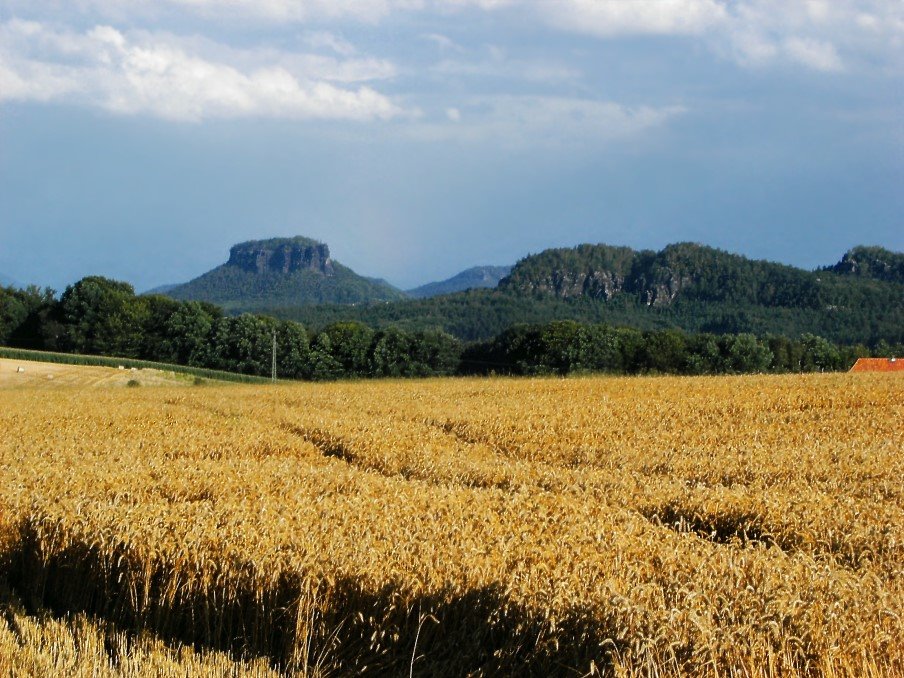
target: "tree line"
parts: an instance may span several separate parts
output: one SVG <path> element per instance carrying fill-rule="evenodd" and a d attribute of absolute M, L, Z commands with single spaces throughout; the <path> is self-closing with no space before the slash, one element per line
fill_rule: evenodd
<path fill-rule="evenodd" d="M 903 354 L 904 346 L 881 343 L 872 347 L 839 345 L 809 333 L 794 339 L 776 335 L 688 333 L 674 329 L 643 330 L 567 320 L 512 326 L 487 341 L 467 344 L 440 330 L 404 330 L 393 326 L 377 329 L 356 321 L 336 321 L 312 333 L 297 322 L 250 314 L 231 316 L 209 303 L 175 300 L 161 295 L 137 296 L 130 284 L 92 275 L 70 286 L 58 298 L 51 290 L 0 288 L 0 344 L 21 348 L 141 359 L 265 376 L 270 375 L 275 337 L 277 376 L 286 379 L 324 380 L 346 378 L 435 376 L 467 374 L 510 374 L 527 375 L 601 372 L 623 374 L 653 373 L 708 374 L 834 370 L 846 369 L 860 356 Z"/>

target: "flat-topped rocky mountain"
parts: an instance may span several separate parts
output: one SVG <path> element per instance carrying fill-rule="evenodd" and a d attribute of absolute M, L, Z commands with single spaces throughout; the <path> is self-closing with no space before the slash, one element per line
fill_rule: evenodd
<path fill-rule="evenodd" d="M 309 238 L 299 236 L 290 238 L 276 238 L 245 242 L 232 246 L 227 262 L 185 284 L 174 286 L 164 293 L 176 299 L 205 301 L 219 305 L 230 311 L 273 308 L 314 304 L 355 304 L 404 298 L 404 293 L 383 281 L 363 277 L 332 259 L 327 245 Z"/>

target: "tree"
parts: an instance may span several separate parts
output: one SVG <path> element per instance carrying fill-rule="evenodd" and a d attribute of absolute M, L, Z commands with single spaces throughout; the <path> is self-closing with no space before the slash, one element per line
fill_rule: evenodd
<path fill-rule="evenodd" d="M 570 372 L 579 370 L 584 367 L 581 361 L 582 356 L 586 354 L 589 337 L 584 327 L 574 321 L 566 320 L 564 321 L 554 321 L 543 326 L 540 331 L 539 340 L 540 347 L 539 363 L 549 370 L 561 376 L 566 375 Z"/>
<path fill-rule="evenodd" d="M 642 356 L 642 364 L 644 368 L 652 372 L 667 373 L 677 373 L 681 371 L 687 362 L 687 344 L 685 335 L 681 331 L 670 329 L 643 333 L 644 340 Z"/>
<path fill-rule="evenodd" d="M 381 331 L 375 335 L 372 353 L 372 375 L 377 376 L 394 377 L 409 376 L 413 373 L 411 357 L 412 342 L 410 337 L 397 328 L 391 327 Z"/>
<path fill-rule="evenodd" d="M 617 332 L 621 354 L 625 372 L 634 373 L 643 369 L 643 364 L 645 347 L 644 336 L 642 332 L 636 329 L 628 327 L 620 327 L 615 331 Z"/>
<path fill-rule="evenodd" d="M 290 379 L 300 379 L 306 376 L 306 370 L 309 363 L 310 350 L 308 337 L 304 327 L 297 323 L 290 321 L 283 321 L 276 326 L 277 346 L 277 374 L 279 378 Z"/>
<path fill-rule="evenodd" d="M 67 350 L 78 353 L 138 357 L 141 347 L 141 333 L 147 310 L 135 297 L 133 287 L 127 283 L 115 281 L 99 276 L 90 276 L 79 281 L 65 290 L 60 301 L 60 315 L 65 328 L 63 343 Z"/>
<path fill-rule="evenodd" d="M 723 342 L 725 359 L 727 371 L 735 373 L 758 373 L 767 371 L 773 358 L 772 353 L 766 345 L 760 343 L 753 334 L 739 334 L 737 335 L 728 335 L 723 338 Z"/>
<path fill-rule="evenodd" d="M 461 363 L 462 347 L 459 341 L 447 333 L 435 331 L 420 331 L 413 334 L 411 338 L 411 357 L 415 373 L 421 376 L 438 376 L 455 374 L 459 369 Z"/>
<path fill-rule="evenodd" d="M 328 325 L 319 334 L 329 337 L 331 355 L 340 364 L 343 375 L 347 377 L 360 377 L 367 376 L 371 367 L 369 355 L 374 336 L 374 331 L 363 323 L 355 322 L 339 322 Z"/>
<path fill-rule="evenodd" d="M 617 373 L 624 371 L 624 357 L 621 350 L 619 335 L 616 329 L 602 324 L 595 324 L 586 328 L 586 335 L 581 347 L 581 354 L 579 360 L 583 368 L 591 371 Z"/>
<path fill-rule="evenodd" d="M 307 378 L 315 380 L 328 380 L 341 378 L 344 374 L 341 363 L 334 357 L 332 343 L 329 334 L 320 333 L 315 338 L 310 347 L 304 372 Z"/>
<path fill-rule="evenodd" d="M 22 341 L 32 340 L 36 343 L 41 343 L 37 328 L 29 321 L 36 317 L 41 311 L 45 311 L 54 305 L 54 292 L 49 288 L 42 290 L 35 286 L 29 286 L 23 290 L 12 287 L 0 287 L 0 345 L 20 345 Z"/>
<path fill-rule="evenodd" d="M 180 309 L 181 303 L 159 294 L 139 298 L 139 302 L 143 304 L 145 309 L 140 346 L 140 356 L 145 359 L 174 363 L 182 362 L 172 344 L 168 323 L 169 319 Z"/>
<path fill-rule="evenodd" d="M 837 347 L 822 337 L 811 334 L 805 334 L 801 336 L 802 352 L 802 370 L 807 371 L 830 371 L 839 369 L 841 365 L 841 356 Z"/>
<path fill-rule="evenodd" d="M 217 364 L 218 360 L 214 353 L 214 327 L 218 320 L 222 319 L 221 311 L 212 306 L 193 301 L 180 303 L 165 321 L 163 336 L 165 345 L 161 352 L 171 354 L 176 363 L 193 366 L 206 366 Z"/>
<path fill-rule="evenodd" d="M 724 371 L 724 361 L 718 337 L 710 333 L 701 333 L 688 338 L 687 347 L 688 351 L 684 371 L 689 374 L 717 374 Z"/>
<path fill-rule="evenodd" d="M 212 360 L 216 368 L 255 375 L 266 376 L 271 373 L 272 333 L 275 323 L 272 319 L 245 314 L 235 317 L 220 317 L 214 324 L 212 335 Z"/>

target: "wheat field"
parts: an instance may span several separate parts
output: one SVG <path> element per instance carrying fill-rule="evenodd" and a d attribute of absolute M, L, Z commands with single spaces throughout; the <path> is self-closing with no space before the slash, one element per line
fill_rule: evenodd
<path fill-rule="evenodd" d="M 52 389 L 0 388 L 0 675 L 209 676 L 343 675 L 904 676 L 904 381 L 896 375 L 834 374 L 700 378 L 449 379 L 321 384 L 86 389 L 71 381 Z"/>

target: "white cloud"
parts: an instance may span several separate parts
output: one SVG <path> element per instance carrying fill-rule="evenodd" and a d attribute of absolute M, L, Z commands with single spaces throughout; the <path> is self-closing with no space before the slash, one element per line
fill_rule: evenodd
<path fill-rule="evenodd" d="M 822 72 L 844 71 L 850 61 L 867 67 L 886 62 L 899 69 L 904 65 L 904 2 L 897 0 L 504 0 L 435 0 L 442 6 L 471 6 L 487 10 L 513 8 L 559 30 L 605 39 L 644 35 L 688 36 L 702 41 L 718 52 L 745 66 L 760 67 L 790 64 Z"/>
<path fill-rule="evenodd" d="M 433 4 L 441 8 L 454 10 L 475 7 L 485 11 L 495 10 L 521 4 L 522 0 L 434 0 Z"/>
<path fill-rule="evenodd" d="M 424 39 L 433 43 L 442 51 L 451 51 L 460 52 L 464 51 L 463 48 L 450 38 L 442 34 L 436 33 L 428 33 L 421 36 Z"/>
<path fill-rule="evenodd" d="M 803 0 L 796 2 L 781 0 L 744 0 L 732 5 L 729 19 L 721 30 L 708 36 L 708 41 L 720 52 L 733 58 L 743 65 L 757 67 L 791 64 L 826 73 L 843 71 L 850 65 L 863 68 L 875 68 L 878 63 L 900 69 L 904 44 L 904 4 L 896 0 Z"/>
<path fill-rule="evenodd" d="M 370 23 L 378 22 L 393 11 L 423 8 L 423 0 L 152 0 L 6 0 L 5 4 L 13 11 L 43 12 L 43 16 L 63 16 L 67 13 L 79 13 L 86 16 L 98 16 L 117 21 L 137 17 L 149 19 L 175 14 L 190 14 L 217 21 L 294 22 L 349 20 Z"/>
<path fill-rule="evenodd" d="M 421 12 L 441 21 L 462 11 L 499 13 L 501 18 L 543 24 L 558 30 L 605 39 L 643 35 L 687 36 L 701 41 L 719 53 L 746 66 L 759 67 L 788 64 L 824 72 L 840 71 L 851 65 L 872 68 L 889 63 L 896 69 L 904 68 L 904 2 L 896 0 L 153 0 L 2 0 L 8 16 L 29 17 L 45 22 L 64 22 L 77 17 L 81 26 L 87 21 L 129 26 L 176 25 L 188 17 L 214 24 L 258 23 L 277 28 L 308 23 L 329 24 L 388 21 L 399 12 Z M 331 32 L 310 34 L 317 49 L 326 47 L 342 57 L 351 57 L 350 46 Z M 457 47 L 440 32 L 427 32 L 428 37 L 446 50 Z"/>
<path fill-rule="evenodd" d="M 433 0 L 436 5 L 447 8 L 473 7 L 488 11 L 510 9 L 559 30 L 605 39 L 627 36 L 660 35 L 693 37 L 720 53 L 747 67 L 763 67 L 787 64 L 827 73 L 843 71 L 851 62 L 870 69 L 883 62 L 899 70 L 904 66 L 904 2 L 899 0 L 466 0 Z"/>
<path fill-rule="evenodd" d="M 843 70 L 842 62 L 834 46 L 830 43 L 802 38 L 793 37 L 786 40 L 783 46 L 785 52 L 792 59 L 804 65 L 816 70 L 828 72 Z"/>
<path fill-rule="evenodd" d="M 603 37 L 638 34 L 694 35 L 703 33 L 726 19 L 727 13 L 725 7 L 715 0 L 660 0 L 654 1 L 632 0 L 537 0 L 541 13 L 550 24 L 563 29 Z"/>
<path fill-rule="evenodd" d="M 265 52 L 243 52 L 222 48 L 220 56 L 227 59 L 210 59 L 191 51 L 192 44 L 168 36 L 139 33 L 126 34 L 108 26 L 98 26 L 84 33 L 54 30 L 38 23 L 14 20 L 0 25 L 0 100 L 57 101 L 95 106 L 117 113 L 154 115 L 168 119 L 193 121 L 218 117 L 267 117 L 349 119 L 354 120 L 387 119 L 405 114 L 399 106 L 369 86 L 344 87 L 340 84 L 388 76 L 393 70 L 373 60 L 343 62 L 315 55 L 298 55 L 277 59 Z"/>
<path fill-rule="evenodd" d="M 341 56 L 348 57 L 355 55 L 357 51 L 353 45 L 340 36 L 328 31 L 315 31 L 308 33 L 305 37 L 305 43 L 313 49 L 326 49 L 335 53 Z"/>

